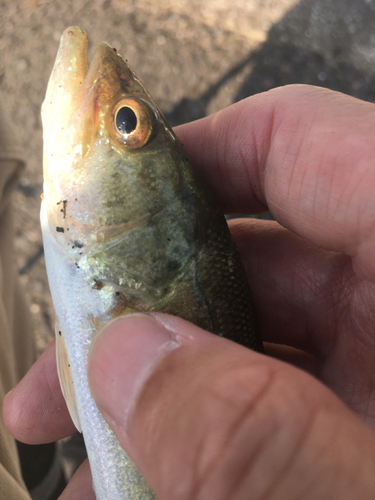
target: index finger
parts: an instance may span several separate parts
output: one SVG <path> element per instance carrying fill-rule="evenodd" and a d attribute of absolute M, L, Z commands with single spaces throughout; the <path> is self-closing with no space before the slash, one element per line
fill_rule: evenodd
<path fill-rule="evenodd" d="M 305 85 L 293 85 L 272 90 L 266 93 L 253 96 L 199 121 L 178 127 L 176 131 L 192 160 L 216 195 L 225 213 L 257 213 L 268 208 L 278 222 L 296 233 L 325 248 L 344 252 L 355 258 L 356 271 L 360 271 L 370 265 L 375 274 L 374 250 L 375 196 L 375 144 L 373 140 L 373 132 L 375 125 L 375 105 L 333 91 Z"/>
<path fill-rule="evenodd" d="M 5 398 L 3 408 L 3 416 L 6 426 L 13 436 L 20 441 L 30 444 L 48 443 L 68 436 L 74 433 L 76 429 L 70 417 L 59 383 L 56 365 L 55 341 L 52 341 L 48 347 L 18 384 Z"/>

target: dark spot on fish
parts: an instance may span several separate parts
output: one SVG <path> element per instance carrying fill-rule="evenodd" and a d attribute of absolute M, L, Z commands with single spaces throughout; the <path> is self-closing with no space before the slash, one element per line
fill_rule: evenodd
<path fill-rule="evenodd" d="M 167 241 L 170 242 L 172 240 L 169 238 L 167 238 Z"/>
<path fill-rule="evenodd" d="M 95 282 L 93 286 L 92 285 L 92 289 L 99 290 L 101 290 L 103 287 L 104 286 L 102 282 L 98 280 L 99 281 L 95 280 L 94 280 Z"/>
<path fill-rule="evenodd" d="M 115 294 L 117 296 L 121 295 L 120 294 L 120 292 L 116 291 Z"/>
<path fill-rule="evenodd" d="M 83 248 L 84 245 L 78 240 L 74 240 L 73 243 L 75 247 L 79 248 Z"/>
<path fill-rule="evenodd" d="M 113 46 L 113 50 L 116 54 L 117 53 L 117 49 L 114 47 Z"/>
<path fill-rule="evenodd" d="M 62 201 L 63 205 L 63 210 L 62 208 L 63 216 L 64 220 L 66 217 L 66 212 L 67 200 L 64 200 Z"/>
<path fill-rule="evenodd" d="M 64 233 L 64 228 L 62 227 L 58 227 L 57 225 L 56 230 L 57 232 Z"/>
<path fill-rule="evenodd" d="M 61 331 L 58 332 L 59 336 L 63 335 L 62 334 Z"/>

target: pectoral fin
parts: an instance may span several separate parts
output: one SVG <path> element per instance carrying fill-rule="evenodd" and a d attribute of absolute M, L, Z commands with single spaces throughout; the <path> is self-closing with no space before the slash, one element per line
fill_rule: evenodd
<path fill-rule="evenodd" d="M 60 384 L 69 412 L 74 424 L 79 432 L 82 432 L 78 411 L 72 375 L 64 338 L 58 322 L 56 321 L 55 329 L 56 341 L 56 352 L 57 368 Z"/>

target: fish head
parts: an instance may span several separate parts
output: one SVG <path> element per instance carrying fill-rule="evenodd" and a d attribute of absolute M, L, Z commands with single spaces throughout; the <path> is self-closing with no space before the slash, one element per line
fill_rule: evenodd
<path fill-rule="evenodd" d="M 136 224 L 174 201 L 181 187 L 181 176 L 187 159 L 182 147 L 143 85 L 116 50 L 103 42 L 97 48 L 90 65 L 88 63 L 88 41 L 85 32 L 77 27 L 71 27 L 63 33 L 42 109 L 44 136 L 44 198 L 48 205 L 48 213 L 50 225 L 65 231 L 85 232 L 85 228 L 102 227 Z"/>

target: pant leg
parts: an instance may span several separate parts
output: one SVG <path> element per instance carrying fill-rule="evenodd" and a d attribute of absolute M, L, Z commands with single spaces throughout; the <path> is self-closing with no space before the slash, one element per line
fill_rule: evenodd
<path fill-rule="evenodd" d="M 3 103 L 0 108 L 0 407 L 2 411 L 2 403 L 4 396 L 20 379 L 24 375 L 35 359 L 35 346 L 31 324 L 30 314 L 18 282 L 18 274 L 14 254 L 14 231 L 12 207 L 12 194 L 18 181 L 19 175 L 24 165 L 23 157 L 16 138 L 16 132 L 9 121 Z M 30 500 L 29 496 L 22 478 L 17 448 L 14 440 L 5 428 L 0 412 L 0 500 Z"/>

